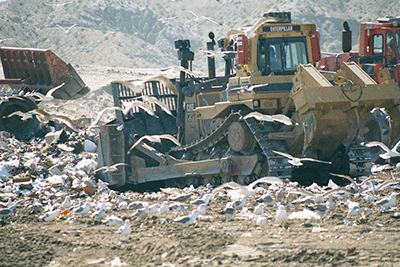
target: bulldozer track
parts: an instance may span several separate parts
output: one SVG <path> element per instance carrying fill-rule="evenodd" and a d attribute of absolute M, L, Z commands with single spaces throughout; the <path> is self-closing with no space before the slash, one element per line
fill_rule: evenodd
<path fill-rule="evenodd" d="M 372 158 L 370 154 L 369 150 L 367 147 L 363 146 L 358 142 L 355 143 L 357 144 L 353 144 L 348 154 L 349 155 L 350 167 L 350 176 L 358 176 L 367 175 L 371 173 L 371 170 Z"/>
<path fill-rule="evenodd" d="M 248 119 L 244 120 L 246 124 L 249 128 L 262 151 L 263 155 L 267 158 L 268 162 L 268 173 L 270 176 L 274 176 L 282 178 L 291 178 L 291 173 L 292 167 L 287 158 L 277 154 L 272 151 L 274 150 L 281 151 L 285 150 L 281 142 L 276 140 L 271 140 L 269 137 L 269 133 L 277 132 L 277 127 L 275 123 L 262 123 L 253 118 Z"/>
<path fill-rule="evenodd" d="M 244 120 L 251 132 L 263 154 L 266 158 L 268 163 L 268 175 L 283 178 L 290 178 L 292 167 L 288 161 L 288 159 L 273 152 L 273 150 L 283 151 L 285 150 L 281 142 L 276 140 L 272 140 L 268 137 L 268 133 L 277 132 L 277 126 L 273 123 L 261 123 L 255 119 L 252 118 Z M 209 134 L 196 142 L 180 148 L 178 146 L 172 150 L 177 151 L 185 151 L 193 153 L 198 153 L 214 146 L 227 136 L 229 125 L 243 116 L 239 112 L 235 111 L 236 112 L 231 112 L 219 126 Z M 254 174 L 258 176 L 258 173 Z"/>
<path fill-rule="evenodd" d="M 210 133 L 197 141 L 197 142 L 181 147 L 177 147 L 172 150 L 176 151 L 186 151 L 194 153 L 198 153 L 214 146 L 226 136 L 230 123 L 240 118 L 240 114 L 236 112 L 232 112 L 226 117 L 224 121 Z"/>

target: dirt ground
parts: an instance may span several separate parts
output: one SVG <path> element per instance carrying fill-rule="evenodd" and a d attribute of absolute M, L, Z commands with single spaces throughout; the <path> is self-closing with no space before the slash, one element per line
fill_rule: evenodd
<path fill-rule="evenodd" d="M 278 225 L 275 219 L 276 206 L 264 206 L 265 225 L 258 226 L 253 219 L 239 216 L 240 208 L 232 219 L 228 221 L 223 212 L 229 197 L 217 194 L 207 207 L 207 214 L 198 217 L 194 225 L 173 224 L 173 220 L 182 213 L 170 212 L 166 214 L 157 213 L 141 219 L 132 215 L 135 210 L 120 210 L 115 203 L 107 210 L 106 215 L 116 215 L 123 219 L 130 219 L 132 231 L 127 241 L 122 241 L 116 232 L 121 225 L 108 226 L 89 216 L 78 215 L 74 221 L 71 214 L 60 216 L 54 221 L 39 222 L 38 217 L 44 213 L 32 214 L 24 207 L 38 197 L 45 198 L 45 196 L 18 196 L 22 203 L 13 216 L 4 219 L 5 225 L 0 228 L 0 266 L 193 266 L 274 266 L 278 264 L 284 266 L 400 266 L 400 219 L 395 208 L 389 211 L 380 211 L 373 201 L 366 201 L 359 195 L 352 196 L 351 200 L 359 203 L 365 218 L 355 219 L 348 216 L 347 199 L 336 199 L 341 202 L 334 211 L 323 219 L 290 219 L 284 226 Z M 148 73 L 144 70 L 120 70 L 89 66 L 77 68 L 79 74 L 92 89 L 106 90 L 109 81 L 115 79 L 129 79 Z M 168 194 L 142 194 L 127 192 L 131 199 L 137 201 L 147 201 L 150 205 L 167 200 Z M 82 192 L 67 188 L 60 197 L 56 192 L 61 189 L 53 188 L 49 196 L 61 203 L 65 194 L 69 194 L 73 200 L 89 198 Z M 291 204 L 292 197 L 283 201 L 288 214 L 303 210 L 306 204 Z M 78 115 L 95 116 L 96 107 L 92 105 L 85 111 L 80 111 Z M 246 206 L 251 213 L 256 205 L 256 196 L 250 196 Z M 388 187 L 377 194 L 377 198 L 388 195 L 399 187 Z M 89 199 L 94 202 L 100 201 L 102 194 L 96 194 Z M 199 188 L 194 191 L 193 198 L 198 197 L 204 188 Z M 7 201 L 7 193 L 1 193 L 1 201 Z M 344 219 L 353 222 L 354 226 L 345 226 Z M 100 96 L 110 100 L 108 93 L 103 92 Z M 185 201 L 190 213 L 194 208 Z M 63 113 L 72 112 L 66 108 L 59 111 Z"/>
<path fill-rule="evenodd" d="M 271 266 L 277 264 L 288 266 L 400 266 L 399 240 L 400 218 L 392 211 L 384 212 L 362 199 L 357 200 L 362 208 L 365 218 L 357 221 L 355 226 L 344 226 L 344 219 L 352 221 L 347 215 L 347 205 L 342 204 L 337 207 L 334 213 L 322 220 L 313 219 L 289 220 L 285 227 L 278 225 L 274 218 L 276 207 L 266 206 L 264 210 L 267 223 L 258 227 L 252 219 L 241 218 L 238 214 L 228 221 L 222 212 L 227 201 L 227 197 L 221 196 L 214 199 L 208 206 L 206 215 L 197 219 L 196 224 L 188 226 L 171 222 L 178 214 L 173 211 L 165 215 L 157 214 L 141 219 L 132 216 L 133 210 L 120 211 L 116 208 L 107 210 L 107 215 L 115 214 L 123 219 L 130 218 L 132 231 L 127 241 L 122 241 L 116 232 L 121 225 L 107 226 L 99 220 L 92 219 L 88 216 L 77 216 L 76 221 L 68 221 L 69 214 L 54 221 L 38 222 L 38 215 L 32 215 L 22 209 L 17 211 L 17 215 L 10 219 L 10 223 L 0 228 L 1 266 L 112 266 L 112 262 L 117 257 L 128 266 Z M 149 204 L 162 203 L 162 198 L 152 201 L 140 194 L 136 199 L 149 201 Z M 292 205 L 292 209 L 287 209 L 289 213 L 303 209 L 302 205 Z M 257 203 L 251 198 L 248 204 L 249 211 Z M 353 253 L 347 251 L 354 247 Z"/>

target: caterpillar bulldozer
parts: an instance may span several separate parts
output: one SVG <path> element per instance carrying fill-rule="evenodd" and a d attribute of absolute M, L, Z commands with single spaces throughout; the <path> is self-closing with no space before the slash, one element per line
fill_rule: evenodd
<path fill-rule="evenodd" d="M 127 115 L 116 109 L 116 120 L 101 126 L 98 154 L 100 166 L 109 166 L 123 161 L 130 165 L 117 172 L 99 173 L 100 178 L 115 186 L 129 184 L 138 185 L 153 182 L 167 185 L 202 184 L 208 183 L 217 184 L 231 180 L 244 184 L 262 176 L 274 176 L 290 179 L 304 184 L 317 183 L 326 184 L 330 178 L 329 172 L 356 175 L 367 173 L 371 165 L 371 156 L 369 150 L 360 144 L 368 133 L 368 127 L 361 127 L 360 121 L 375 108 L 384 108 L 390 116 L 389 144 L 393 144 L 399 140 L 400 120 L 400 91 L 397 83 L 388 74 L 388 69 L 384 68 L 377 74 L 378 83 L 354 62 L 342 62 L 337 72 L 321 72 L 315 67 L 321 59 L 319 35 L 314 24 L 300 24 L 292 22 L 290 12 L 268 12 L 254 25 L 231 30 L 216 42 L 214 34 L 209 33 L 210 41 L 206 43 L 209 54 L 222 55 L 225 62 L 225 74 L 216 76 L 214 55 L 208 57 L 208 77 L 196 77 L 181 70 L 179 78 L 170 80 L 175 86 L 174 90 L 155 80 L 146 82 L 142 92 L 138 93 L 118 82 L 112 83 L 114 105 L 123 108 L 142 95 L 154 96 L 168 106 L 173 115 L 166 114 L 160 107 L 152 105 L 158 117 L 151 116 L 139 108 L 133 108 Z M 194 59 L 189 40 L 176 40 L 175 44 L 182 67 L 190 69 Z M 161 143 L 147 141 L 142 136 L 168 134 L 177 138 L 183 146 L 179 146 L 163 138 Z M 291 165 L 290 155 L 294 157 L 306 157 L 325 162 L 304 161 L 301 167 Z M 272 119 L 274 114 L 290 119 L 290 123 Z M 217 43 L 221 51 L 211 53 Z M 136 143 L 134 149 L 129 149 L 140 137 L 143 141 Z"/>
<path fill-rule="evenodd" d="M 90 90 L 75 70 L 71 64 L 67 64 L 60 58 L 50 50 L 46 49 L 17 48 L 13 47 L 0 47 L 0 55 L 4 78 L 0 80 L 1 91 L 0 92 L 0 131 L 5 131 L 9 132 L 19 139 L 28 140 L 34 136 L 40 128 L 40 124 L 36 117 L 23 121 L 20 116 L 15 116 L 7 117 L 12 113 L 19 111 L 26 112 L 38 108 L 37 104 L 40 102 L 40 98 L 31 93 L 37 92 L 45 95 L 50 90 L 55 87 L 60 86 L 58 90 L 53 93 L 53 98 L 67 100 L 79 98 L 88 93 Z"/>

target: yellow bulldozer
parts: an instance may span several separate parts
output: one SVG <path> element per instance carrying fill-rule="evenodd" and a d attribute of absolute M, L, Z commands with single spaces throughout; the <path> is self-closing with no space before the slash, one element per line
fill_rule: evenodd
<path fill-rule="evenodd" d="M 368 173 L 371 163 L 370 151 L 360 143 L 370 134 L 370 129 L 361 123 L 364 116 L 375 108 L 384 108 L 390 116 L 389 146 L 399 140 L 400 112 L 399 106 L 400 92 L 397 82 L 391 79 L 387 69 L 382 68 L 378 75 L 378 83 L 356 64 L 343 62 L 338 72 L 319 72 L 315 66 L 321 59 L 318 30 L 314 24 L 300 24 L 292 22 L 290 12 L 268 12 L 256 24 L 229 31 L 226 36 L 216 41 L 213 33 L 209 34 L 210 40 L 207 44 L 208 64 L 208 77 L 197 77 L 184 71 L 180 72 L 179 78 L 171 80 L 176 90 L 172 90 L 163 83 L 155 80 L 146 82 L 143 90 L 139 93 L 119 82 L 112 83 L 115 105 L 124 108 L 144 95 L 154 97 L 166 105 L 172 113 L 168 114 L 158 106 L 151 104 L 157 116 L 151 116 L 142 109 L 134 108 L 128 113 L 116 110 L 116 120 L 103 126 L 100 133 L 99 166 L 109 166 L 121 162 L 130 164 L 116 172 L 98 173 L 103 179 L 113 185 L 153 183 L 166 185 L 201 184 L 216 184 L 231 180 L 244 184 L 260 176 L 274 176 L 291 179 L 306 185 L 315 182 L 325 185 L 331 177 L 329 172 L 356 175 Z M 182 68 L 190 69 L 194 59 L 189 40 L 176 40 L 175 45 Z M 216 76 L 215 59 L 219 55 L 225 60 L 225 74 Z M 161 144 L 142 137 L 166 135 L 176 137 L 181 146 L 167 139 L 161 139 Z M 300 164 L 294 164 L 295 158 L 309 158 Z M 221 51 L 213 51 L 216 43 Z"/>

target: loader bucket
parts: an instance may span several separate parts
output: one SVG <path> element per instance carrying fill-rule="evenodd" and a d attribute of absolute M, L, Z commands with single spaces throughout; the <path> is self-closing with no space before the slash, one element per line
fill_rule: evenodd
<path fill-rule="evenodd" d="M 0 55 L 5 79 L 0 83 L 4 84 L 8 84 L 13 88 L 21 89 L 21 85 L 31 91 L 37 91 L 45 95 L 51 89 L 64 83 L 62 87 L 53 94 L 54 98 L 67 100 L 78 98 L 89 92 L 89 88 L 85 84 L 70 63 L 67 64 L 50 50 L 46 49 L 34 49 L 20 48 L 0 47 Z"/>

